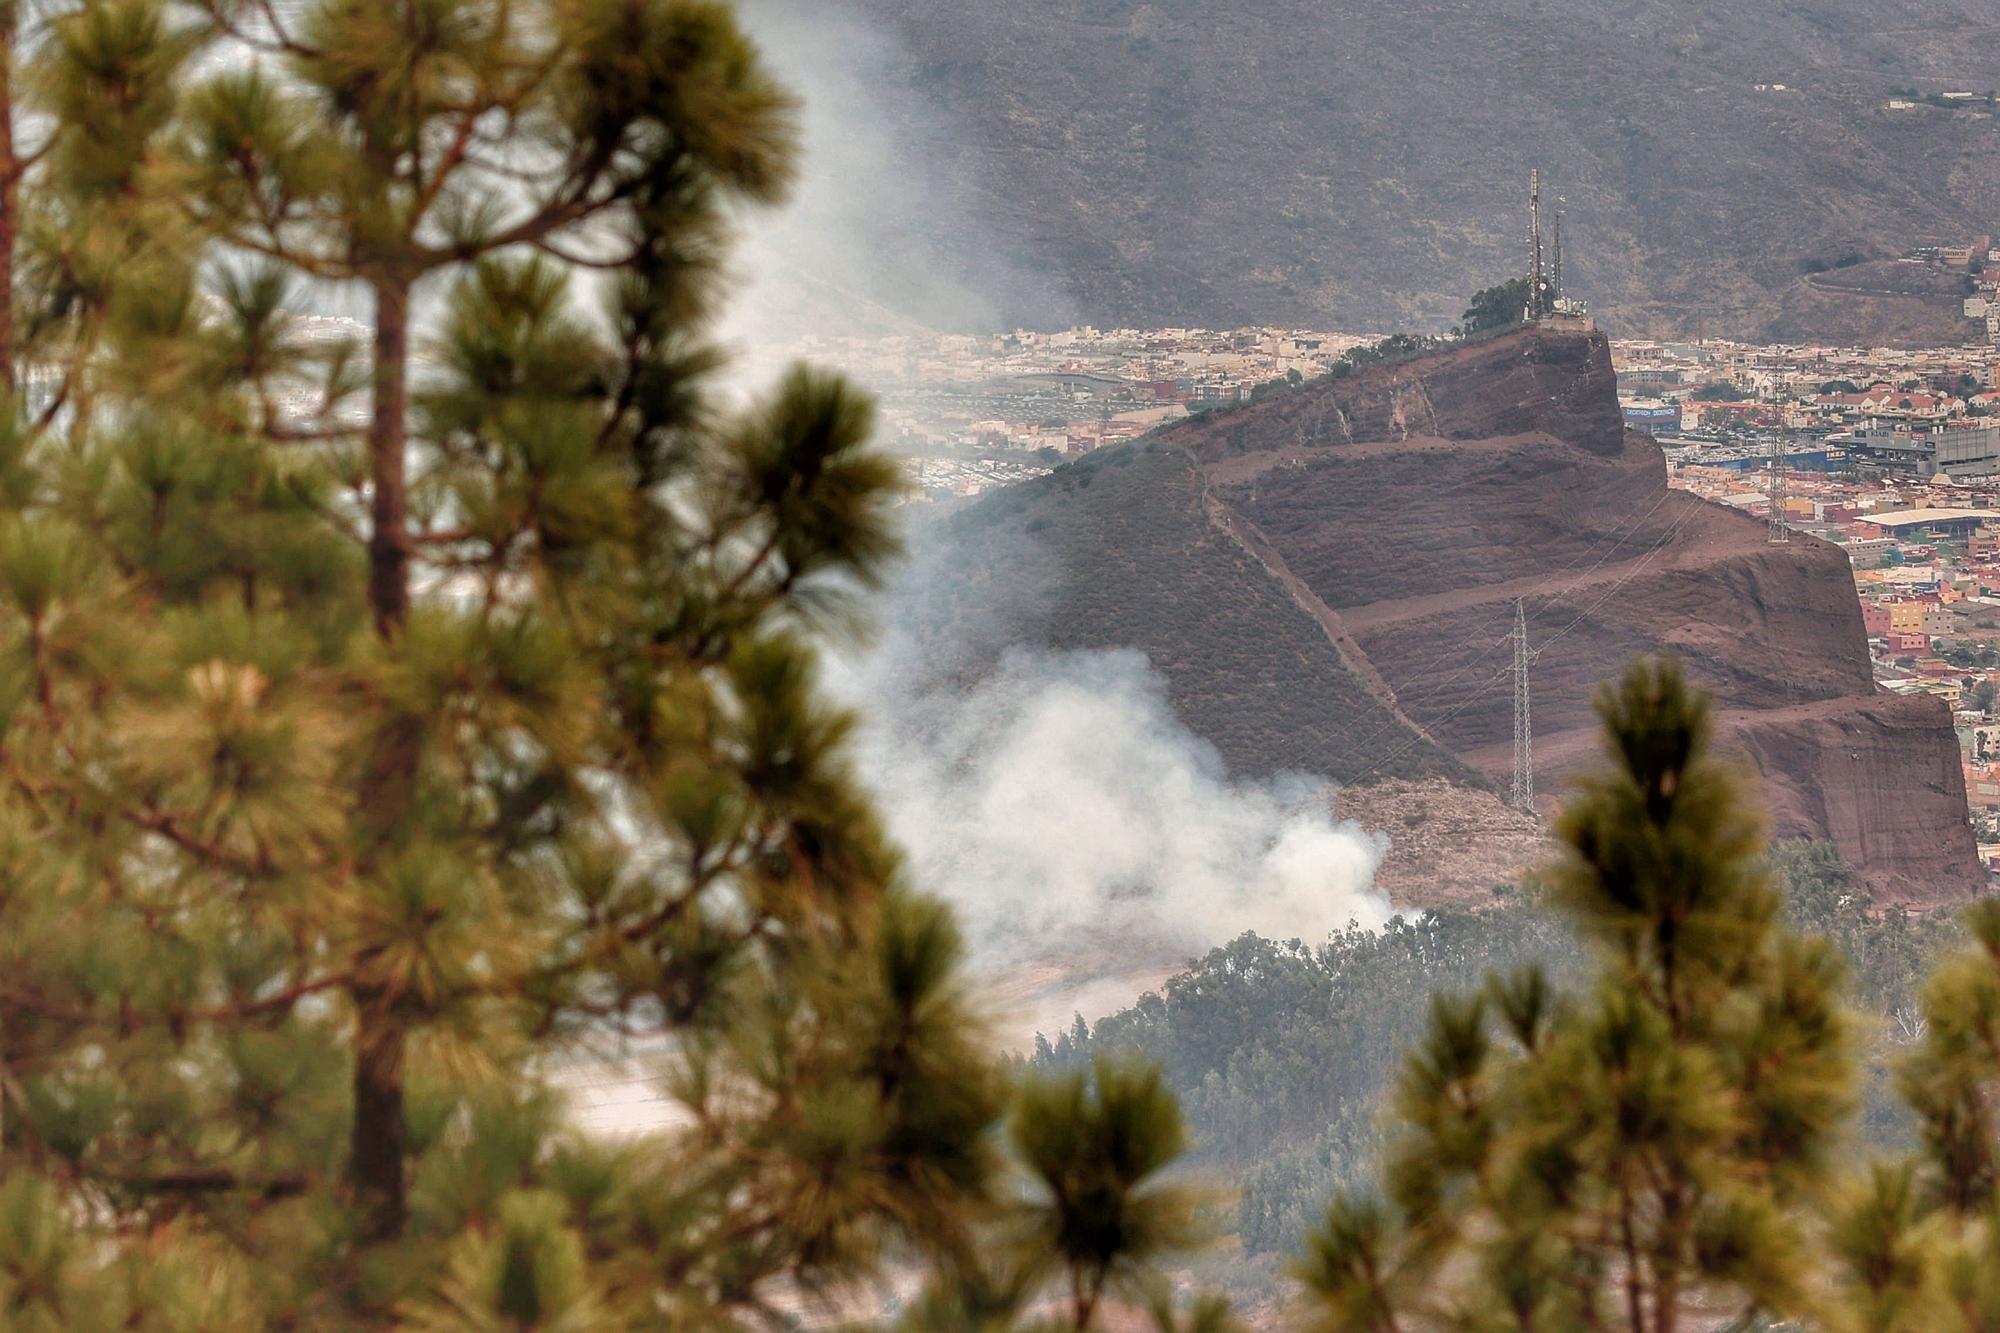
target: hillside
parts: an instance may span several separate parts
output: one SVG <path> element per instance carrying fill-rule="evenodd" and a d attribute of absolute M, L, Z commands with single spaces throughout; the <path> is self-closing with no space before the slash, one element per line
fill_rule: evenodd
<path fill-rule="evenodd" d="M 1887 303 L 1892 336 L 1972 335 L 1951 302 L 1804 290 L 1798 280 L 1813 261 L 1894 256 L 1916 240 L 1988 231 L 2000 218 L 2000 158 L 1991 108 L 1888 107 L 1900 89 L 1932 93 L 2000 87 L 2000 26 L 1992 9 L 1962 0 L 1810 0 L 1775 6 L 1717 6 L 1690 0 L 1348 0 L 1001 0 L 978 6 L 915 0 L 837 0 L 894 46 L 898 58 L 868 70 L 898 156 L 923 178 L 897 252 L 976 279 L 1001 316 L 1032 323 L 1079 317 L 1103 324 L 1294 322 L 1346 328 L 1438 327 L 1456 317 L 1468 292 L 1519 268 L 1526 171 L 1538 163 L 1567 202 L 1571 286 L 1621 335 L 1691 330 L 1777 336 L 1815 312 L 1844 329 L 1867 329 L 1874 304 Z M 926 228 L 933 217 L 955 218 L 951 234 Z"/>
<path fill-rule="evenodd" d="M 1604 336 L 1574 321 L 1510 332 L 1190 421 L 988 497 L 930 534 L 929 601 L 907 620 L 940 646 L 960 640 L 964 655 L 935 669 L 969 679 L 1009 643 L 1141 648 L 1167 681 L 1174 710 L 1244 775 L 1300 769 L 1350 784 L 1440 778 L 1478 793 L 1515 856 L 1533 852 L 1489 793 L 1511 769 L 1510 631 L 1518 601 L 1528 616 L 1537 758 L 1545 796 L 1592 756 L 1591 692 L 1635 654 L 1671 651 L 1719 702 L 1725 743 L 1761 770 L 1778 837 L 1831 840 L 1881 901 L 1937 902 L 1966 897 L 1979 886 L 1955 745 L 1941 704 L 1876 693 L 1847 563 L 1836 547 L 1806 538 L 1770 547 L 1761 522 L 1670 489 L 1652 439 L 1623 428 Z M 1415 899 L 1476 900 L 1505 867 L 1460 866 L 1452 883 L 1406 888 Z M 1465 840 L 1480 841 L 1480 822 L 1454 811 Z M 1401 817 L 1416 825 L 1429 818 L 1420 801 Z"/>
<path fill-rule="evenodd" d="M 979 677 L 1010 646 L 1025 644 L 1062 651 L 1135 647 L 1163 674 L 1175 712 L 1217 748 L 1232 771 L 1262 776 L 1298 770 L 1346 782 L 1372 770 L 1399 777 L 1478 780 L 1468 766 L 1413 734 L 1387 704 L 1388 690 L 1356 668 L 1320 619 L 1204 513 L 1206 478 L 1184 451 L 1151 445 L 1111 450 L 993 494 L 922 539 L 915 561 L 924 573 L 921 602 L 897 619 L 922 626 L 931 672 L 961 684 Z"/>
<path fill-rule="evenodd" d="M 1215 1263 L 1218 1275 L 1250 1309 L 1276 1287 L 1305 1230 L 1318 1224 L 1335 1189 L 1374 1184 L 1382 1158 L 1383 1113 L 1405 1056 L 1422 1041 L 1432 994 L 1476 989 L 1484 978 L 1535 962 L 1563 986 L 1577 981 L 1585 949 L 1559 918 L 1526 905 L 1472 912 L 1450 907 L 1373 931 L 1346 931 L 1317 947 L 1242 937 L 1213 950 L 1130 1006 L 1108 1013 L 1088 1030 L 1059 1027 L 1035 1058 L 1042 1067 L 1076 1067 L 1098 1053 L 1136 1051 L 1160 1062 L 1194 1129 L 1197 1168 L 1228 1184 L 1238 1203 L 1233 1229 L 1242 1244 Z M 1795 926 L 1826 938 L 1848 963 L 1867 1061 L 1856 1147 L 1872 1153 L 1908 1144 L 1915 1128 L 1896 1091 L 1895 1068 L 1904 1049 L 1893 1015 L 1913 1012 L 1939 955 L 1965 939 L 1957 914 L 1875 913 L 1849 894 L 1848 870 L 1822 846 L 1797 843 L 1774 858 Z M 1289 1327 L 1277 1318 L 1254 1327 Z"/>

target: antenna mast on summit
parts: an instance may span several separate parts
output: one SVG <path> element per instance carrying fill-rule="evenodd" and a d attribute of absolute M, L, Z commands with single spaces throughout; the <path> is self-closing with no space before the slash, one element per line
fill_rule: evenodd
<path fill-rule="evenodd" d="M 1789 544 L 1789 530 L 1786 520 L 1786 478 L 1784 468 L 1786 453 L 1784 442 L 1786 432 L 1781 430 L 1770 437 L 1768 487 L 1769 522 L 1767 536 L 1767 544 Z"/>
<path fill-rule="evenodd" d="M 1559 198 L 1551 219 L 1551 251 L 1548 274 L 1549 292 L 1549 308 L 1553 311 L 1563 311 L 1563 271 L 1562 224 L 1563 217 L 1562 202 Z"/>
<path fill-rule="evenodd" d="M 1530 253 L 1529 288 L 1525 318 L 1531 321 L 1541 318 L 1546 312 L 1546 277 L 1540 213 L 1540 177 L 1538 168 L 1531 168 L 1529 247 Z"/>
<path fill-rule="evenodd" d="M 1524 603 L 1517 598 L 1514 629 L 1511 636 L 1514 650 L 1514 737 L 1511 803 L 1518 809 L 1532 814 L 1535 808 L 1531 717 L 1530 712 L 1529 667 L 1532 658 L 1528 648 Z"/>

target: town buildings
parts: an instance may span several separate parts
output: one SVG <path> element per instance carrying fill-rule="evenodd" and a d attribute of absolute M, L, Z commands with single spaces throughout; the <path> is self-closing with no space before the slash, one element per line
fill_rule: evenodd
<path fill-rule="evenodd" d="M 879 442 L 907 460 L 919 496 L 932 502 L 961 499 L 997 485 L 1050 470 L 1067 459 L 1134 438 L 1168 421 L 1242 401 L 1325 374 L 1346 351 L 1371 340 L 1358 335 L 1270 328 L 1219 331 L 1190 329 L 1104 330 L 1086 327 L 1053 332 L 1020 331 L 994 336 L 931 334 L 869 339 L 816 337 L 783 349 L 783 356 L 836 367 L 873 390 L 879 403 Z"/>

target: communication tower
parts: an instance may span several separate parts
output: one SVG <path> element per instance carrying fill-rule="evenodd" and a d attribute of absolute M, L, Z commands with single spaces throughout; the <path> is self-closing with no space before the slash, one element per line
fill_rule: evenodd
<path fill-rule="evenodd" d="M 1530 192 L 1529 267 L 1529 285 L 1524 320 L 1531 321 L 1539 319 L 1548 312 L 1547 295 L 1548 285 L 1541 225 L 1540 179 L 1538 167 L 1531 170 Z"/>
<path fill-rule="evenodd" d="M 1563 291 L 1563 258 L 1562 229 L 1563 211 L 1560 198 L 1551 219 L 1551 250 L 1548 270 L 1549 310 L 1562 311 L 1565 306 Z"/>

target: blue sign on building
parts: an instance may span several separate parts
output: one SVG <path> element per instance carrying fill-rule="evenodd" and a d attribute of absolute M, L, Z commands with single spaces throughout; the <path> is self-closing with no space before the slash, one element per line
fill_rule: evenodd
<path fill-rule="evenodd" d="M 1679 404 L 1654 401 L 1634 401 L 1622 404 L 1624 420 L 1628 426 L 1652 432 L 1678 430 L 1681 424 L 1682 413 Z"/>

